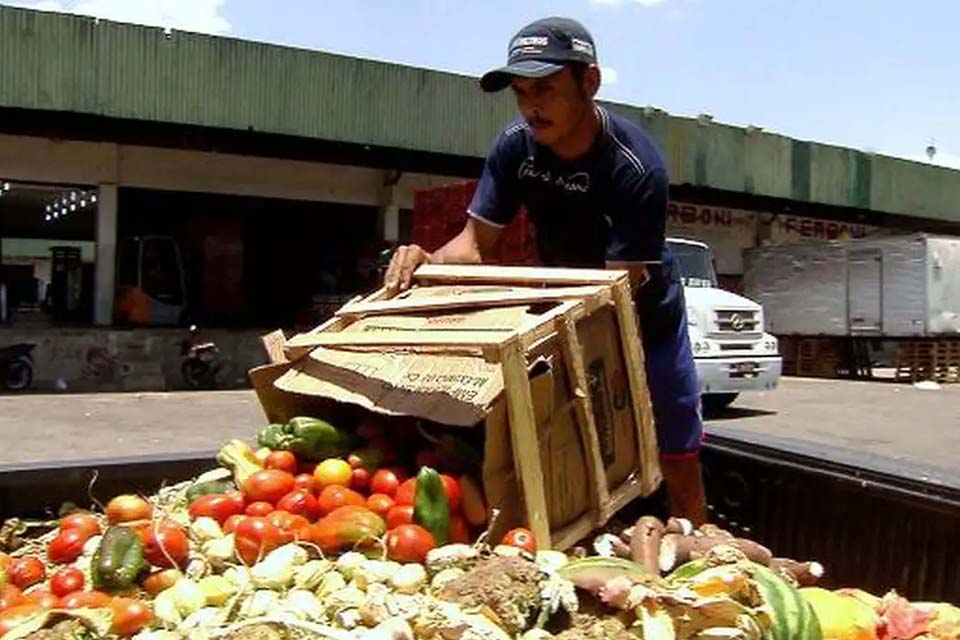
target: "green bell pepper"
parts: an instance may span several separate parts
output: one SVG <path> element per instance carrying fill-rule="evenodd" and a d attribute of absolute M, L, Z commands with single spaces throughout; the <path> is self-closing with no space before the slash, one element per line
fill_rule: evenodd
<path fill-rule="evenodd" d="M 417 478 L 414 506 L 414 521 L 422 526 L 432 534 L 437 545 L 442 546 L 448 543 L 450 534 L 450 524 L 451 518 L 449 502 L 443 482 L 439 473 L 430 467 L 424 466 L 420 471 Z"/>
<path fill-rule="evenodd" d="M 285 450 L 293 452 L 299 458 L 310 460 L 322 460 L 335 457 L 344 457 L 358 444 L 358 440 L 354 434 L 336 427 L 323 420 L 307 417 L 295 417 L 285 424 L 271 424 L 261 430 L 258 435 L 258 445 L 274 450 Z"/>
<path fill-rule="evenodd" d="M 139 574 L 148 566 L 143 556 L 144 550 L 143 543 L 131 527 L 113 526 L 106 531 L 92 559 L 91 568 L 92 581 L 95 588 L 126 589 L 134 585 Z"/>

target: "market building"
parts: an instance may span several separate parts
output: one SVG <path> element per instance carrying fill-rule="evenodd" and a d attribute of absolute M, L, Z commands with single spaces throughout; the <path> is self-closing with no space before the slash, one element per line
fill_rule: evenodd
<path fill-rule="evenodd" d="M 0 346 L 21 341 L 37 343 L 37 387 L 75 389 L 178 388 L 184 327 L 194 322 L 220 346 L 239 383 L 246 368 L 262 358 L 256 337 L 267 330 L 308 326 L 344 300 L 377 284 L 377 257 L 384 246 L 411 238 L 415 192 L 478 177 L 489 144 L 515 111 L 510 96 L 483 94 L 471 77 L 306 50 L 0 6 L 0 279 L 4 290 Z M 714 248 L 722 282 L 735 289 L 743 272 L 743 250 L 764 243 L 920 230 L 960 234 L 960 172 L 787 137 L 759 129 L 722 125 L 705 116 L 684 119 L 653 108 L 608 104 L 644 126 L 664 150 L 671 172 L 670 234 L 704 240 Z"/>

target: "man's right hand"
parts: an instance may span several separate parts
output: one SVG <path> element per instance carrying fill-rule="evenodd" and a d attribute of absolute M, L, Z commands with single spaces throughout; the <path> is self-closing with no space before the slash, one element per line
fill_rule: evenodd
<path fill-rule="evenodd" d="M 394 253 L 384 279 L 384 285 L 388 290 L 396 292 L 408 289 L 411 285 L 414 271 L 421 265 L 431 262 L 431 255 L 418 245 L 405 245 L 398 248 Z"/>

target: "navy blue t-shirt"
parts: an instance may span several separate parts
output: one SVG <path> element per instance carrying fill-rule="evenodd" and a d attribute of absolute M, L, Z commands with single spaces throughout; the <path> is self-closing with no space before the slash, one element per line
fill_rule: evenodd
<path fill-rule="evenodd" d="M 602 129 L 590 151 L 575 161 L 562 161 L 544 146 L 537 143 L 530 128 L 521 121 L 504 130 L 487 156 L 483 173 L 467 213 L 493 225 L 506 226 L 524 205 L 535 229 L 541 261 L 548 266 L 603 268 L 606 262 L 645 262 L 650 279 L 639 289 L 636 300 L 645 342 L 666 340 L 675 335 L 684 315 L 683 292 L 675 259 L 664 240 L 669 184 L 666 168 L 657 149 L 639 126 L 598 106 Z"/>

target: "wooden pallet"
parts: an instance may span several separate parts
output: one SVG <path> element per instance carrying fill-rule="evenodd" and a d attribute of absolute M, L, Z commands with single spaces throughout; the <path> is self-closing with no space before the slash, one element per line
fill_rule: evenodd
<path fill-rule="evenodd" d="M 779 339 L 783 361 L 783 375 L 805 377 L 836 378 L 838 370 L 841 366 L 841 355 L 834 338 L 794 336 L 785 336 Z"/>
<path fill-rule="evenodd" d="M 954 338 L 907 339 L 898 343 L 895 360 L 895 377 L 898 381 L 913 382 L 929 380 L 941 383 L 960 383 L 960 339 Z"/>
<path fill-rule="evenodd" d="M 503 524 L 529 526 L 542 548 L 570 548 L 635 498 L 652 493 L 661 480 L 651 405 L 646 384 L 642 347 L 627 273 L 622 271 L 508 267 L 425 265 L 413 277 L 418 288 L 398 298 L 381 291 L 345 305 L 333 319 L 311 331 L 281 342 L 275 333 L 267 343 L 274 360 L 288 360 L 249 372 L 268 420 L 277 421 L 308 408 L 304 388 L 293 389 L 290 382 L 300 376 L 322 376 L 334 366 L 338 353 L 430 354 L 435 358 L 448 354 L 470 355 L 478 368 L 495 367 L 502 376 L 502 395 L 480 424 L 485 430 L 484 483 L 488 498 L 501 509 Z M 438 315 L 445 317 L 519 306 L 527 307 L 523 321 L 512 327 L 451 328 L 445 325 L 408 327 L 403 323 Z M 551 393 L 541 394 L 544 377 L 531 371 L 546 356 L 554 363 L 547 383 Z M 390 330 L 368 330 L 371 325 L 392 323 Z M 502 451 L 490 448 L 490 441 L 505 443 Z M 444 393 L 430 392 L 434 400 Z"/>

